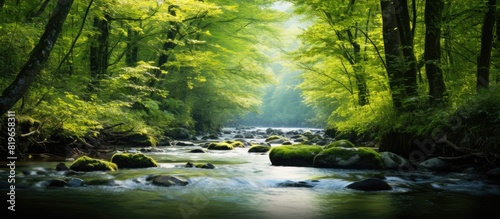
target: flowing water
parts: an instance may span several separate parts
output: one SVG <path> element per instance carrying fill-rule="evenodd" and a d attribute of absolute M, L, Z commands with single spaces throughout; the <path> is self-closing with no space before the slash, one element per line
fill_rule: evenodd
<path fill-rule="evenodd" d="M 475 218 L 479 215 L 500 213 L 500 185 L 488 182 L 480 176 L 469 173 L 450 173 L 442 174 L 413 171 L 402 172 L 398 171 L 351 170 L 302 167 L 272 166 L 267 153 L 248 153 L 248 148 L 239 148 L 229 151 L 209 151 L 205 153 L 189 153 L 189 151 L 200 146 L 170 146 L 161 148 L 163 152 L 147 153 L 162 166 L 155 168 L 118 170 L 111 172 L 94 172 L 71 176 L 64 176 L 61 172 L 53 171 L 58 161 L 19 162 L 16 167 L 15 216 L 30 218 L 52 217 L 59 218 L 177 218 L 185 219 L 206 218 L 236 219 L 243 218 L 272 219 L 359 218 Z M 348 184 L 371 177 L 382 178 L 392 186 L 393 190 L 372 192 L 357 191 L 346 188 Z M 188 186 L 160 187 L 149 184 L 145 179 L 152 174 L 169 174 L 188 179 Z M 86 185 L 82 187 L 71 187 L 57 188 L 47 187 L 47 179 L 65 179 L 71 177 L 84 179 Z M 197 163 L 210 163 L 215 165 L 216 169 L 187 168 L 183 166 L 188 162 Z M 0 172 L 3 182 L 8 178 L 8 169 L 4 167 Z M 4 194 L 9 191 L 2 186 Z M 299 187 L 295 185 L 309 185 L 306 187 Z M 69 166 L 72 161 L 64 161 Z"/>

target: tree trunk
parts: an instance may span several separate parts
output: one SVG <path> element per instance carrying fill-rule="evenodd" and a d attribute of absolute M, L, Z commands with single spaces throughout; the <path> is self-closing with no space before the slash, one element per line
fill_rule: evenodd
<path fill-rule="evenodd" d="M 488 9 L 484 17 L 484 20 L 482 28 L 481 45 L 481 50 L 480 54 L 478 58 L 477 71 L 477 91 L 484 89 L 489 87 L 489 79 L 491 59 L 491 54 L 493 39 L 493 31 L 495 24 L 496 0 L 488 0 L 487 5 Z"/>
<path fill-rule="evenodd" d="M 425 45 L 424 60 L 425 58 L 426 73 L 429 83 L 429 87 L 430 103 L 437 103 L 442 100 L 446 91 L 442 70 L 439 65 L 441 58 L 441 46 L 440 42 L 442 18 L 442 13 L 444 6 L 443 0 L 426 0 L 425 11 L 425 22 L 426 26 Z"/>
<path fill-rule="evenodd" d="M 155 72 L 155 77 L 159 79 L 160 78 L 162 74 L 162 70 L 165 70 L 164 64 L 168 62 L 170 55 L 171 50 L 175 48 L 177 44 L 174 41 L 178 32 L 179 26 L 177 22 L 173 21 L 170 22 L 170 27 L 168 27 L 167 38 L 167 39 L 164 44 L 163 44 L 161 53 L 158 59 L 157 66 L 160 69 Z M 178 7 L 179 6 L 174 5 L 170 5 L 168 9 L 168 11 L 170 15 L 175 17 L 176 13 L 174 9 Z M 156 80 L 154 80 L 150 83 L 150 87 L 154 87 L 156 84 Z"/>
<path fill-rule="evenodd" d="M 381 6 L 383 25 L 383 30 L 384 48 L 387 68 L 386 70 L 388 75 L 393 104 L 397 110 L 401 110 L 403 107 L 403 101 L 405 96 L 404 83 L 404 68 L 403 66 L 404 60 L 401 48 L 402 44 L 396 16 L 395 6 L 393 0 L 381 0 Z"/>
<path fill-rule="evenodd" d="M 55 9 L 45 28 L 45 30 L 38 43 L 31 53 L 30 57 L 19 73 L 16 78 L 2 93 L 0 97 L 0 115 L 2 115 L 8 111 L 27 91 L 47 61 L 61 31 L 64 23 L 73 3 L 73 0 L 59 0 Z"/>
<path fill-rule="evenodd" d="M 369 104 L 369 93 L 368 88 L 364 75 L 364 69 L 362 63 L 363 60 L 361 56 L 360 51 L 361 50 L 360 45 L 354 42 L 353 41 L 354 53 L 354 62 L 355 62 L 353 67 L 356 80 L 356 84 L 358 89 L 358 103 L 361 107 L 362 106 Z"/>
<path fill-rule="evenodd" d="M 495 52 L 493 53 L 494 55 L 494 59 L 498 60 L 499 58 L 500 60 L 500 27 L 498 26 L 500 23 L 500 14 L 498 13 L 495 14 L 496 20 L 496 26 L 495 38 L 493 46 Z M 500 84 L 500 73 L 498 72 L 496 73 L 496 77 L 495 79 L 497 84 Z"/>
<path fill-rule="evenodd" d="M 91 42 L 90 51 L 90 67 L 91 81 L 88 87 L 89 91 L 94 91 L 98 89 L 100 81 L 107 73 L 107 69 L 109 61 L 109 43 L 108 41 L 110 33 L 110 26 L 109 24 L 110 16 L 106 14 L 104 19 L 94 17 L 93 27 L 99 32 Z"/>
<path fill-rule="evenodd" d="M 126 56 L 125 61 L 126 61 L 126 65 L 130 67 L 136 66 L 138 61 L 138 51 L 139 49 L 135 40 L 138 34 L 137 31 L 133 30 L 130 27 L 128 30 L 128 41 L 127 50 L 125 56 Z"/>
<path fill-rule="evenodd" d="M 453 38 L 451 25 L 449 19 L 446 19 L 442 25 L 444 25 L 443 30 L 444 46 L 445 56 L 443 56 L 447 65 L 451 65 L 452 66 L 455 64 L 454 57 L 452 50 L 452 48 Z M 444 14 L 442 18 L 448 17 L 452 16 L 449 14 L 451 14 L 450 9 L 452 5 L 452 2 L 448 1 L 445 4 L 444 8 L 447 9 L 445 16 Z"/>
<path fill-rule="evenodd" d="M 395 0 L 394 5 L 396 14 L 398 29 L 400 34 L 402 50 L 404 58 L 405 66 L 403 77 L 404 86 L 405 92 L 405 97 L 412 97 L 418 95 L 417 87 L 417 63 L 416 58 L 414 52 L 414 37 L 412 29 L 410 25 L 410 19 L 407 0 Z"/>

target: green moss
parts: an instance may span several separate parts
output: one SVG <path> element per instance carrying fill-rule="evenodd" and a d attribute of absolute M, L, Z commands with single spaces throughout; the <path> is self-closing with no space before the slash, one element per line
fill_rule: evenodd
<path fill-rule="evenodd" d="M 281 137 L 277 135 L 272 135 L 265 139 L 265 142 L 269 142 L 275 140 L 281 139 Z"/>
<path fill-rule="evenodd" d="M 280 146 L 272 147 L 269 154 L 270 160 L 273 165 L 286 166 L 313 166 L 313 161 L 315 156 L 322 151 L 322 146 L 298 145 L 292 145 L 290 146 Z"/>
<path fill-rule="evenodd" d="M 212 150 L 233 150 L 234 148 L 231 144 L 224 142 L 221 142 L 217 143 L 210 143 L 208 147 L 207 148 L 207 149 Z"/>
<path fill-rule="evenodd" d="M 245 146 L 243 142 L 239 141 L 232 140 L 228 140 L 223 142 L 230 144 L 232 147 L 233 145 L 233 148 L 239 147 L 240 148 L 244 148 Z"/>
<path fill-rule="evenodd" d="M 323 148 L 326 149 L 334 147 L 339 147 L 350 148 L 354 148 L 355 146 L 354 144 L 347 140 L 343 139 L 342 140 L 338 140 L 330 143 Z"/>
<path fill-rule="evenodd" d="M 365 147 L 359 147 L 358 150 L 360 153 L 364 154 L 364 156 L 370 157 L 374 159 L 381 160 L 381 156 L 380 153 L 379 153 L 371 148 Z"/>
<path fill-rule="evenodd" d="M 353 148 L 333 147 L 324 150 L 315 157 L 313 163 L 313 167 L 337 168 L 356 169 L 383 169 L 383 162 L 380 154 L 374 150 L 370 148 Z"/>
<path fill-rule="evenodd" d="M 116 164 L 119 168 L 140 168 L 157 167 L 159 166 L 156 161 L 152 158 L 143 154 L 139 153 L 117 153 L 112 156 L 111 161 L 112 162 Z"/>
<path fill-rule="evenodd" d="M 264 145 L 254 145 L 249 148 L 248 152 L 268 152 L 271 148 L 271 147 Z"/>
<path fill-rule="evenodd" d="M 129 135 L 126 140 L 127 144 L 135 146 L 155 146 L 157 145 L 157 141 L 155 137 L 147 133 L 136 133 Z"/>
<path fill-rule="evenodd" d="M 115 171 L 119 168 L 116 164 L 111 162 L 98 159 L 91 158 L 87 156 L 83 156 L 81 157 L 80 157 L 71 164 L 70 169 L 76 171 L 86 171 L 84 172 L 93 171 Z"/>

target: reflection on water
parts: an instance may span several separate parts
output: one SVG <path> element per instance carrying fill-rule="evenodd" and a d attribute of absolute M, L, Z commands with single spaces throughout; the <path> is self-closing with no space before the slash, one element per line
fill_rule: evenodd
<path fill-rule="evenodd" d="M 68 218 L 171 218 L 194 219 L 199 218 L 244 219 L 248 218 L 267 219 L 374 218 L 472 218 L 484 213 L 500 213 L 500 186 L 481 181 L 477 176 L 459 173 L 439 174 L 419 172 L 406 172 L 325 169 L 302 167 L 288 167 L 272 166 L 267 154 L 249 154 L 246 148 L 238 148 L 232 151 L 218 151 L 201 154 L 187 153 L 195 147 L 163 147 L 164 152 L 149 154 L 162 165 L 157 168 L 122 170 L 111 172 L 95 172 L 72 176 L 83 179 L 87 186 L 74 188 L 46 188 L 45 180 L 68 178 L 53 170 L 58 162 L 24 162 L 17 167 L 16 189 L 16 216 Z M 392 185 L 393 190 L 380 192 L 366 192 L 356 191 L 345 188 L 349 183 L 370 177 L 382 178 Z M 170 174 L 186 178 L 190 183 L 184 187 L 159 187 L 148 184 L 145 179 L 150 174 Z M 200 163 L 213 163 L 216 169 L 184 168 L 185 162 Z M 282 187 L 284 182 L 306 182 L 310 187 Z M 6 169 L 0 169 L 0 174 L 4 180 L 8 174 Z"/>

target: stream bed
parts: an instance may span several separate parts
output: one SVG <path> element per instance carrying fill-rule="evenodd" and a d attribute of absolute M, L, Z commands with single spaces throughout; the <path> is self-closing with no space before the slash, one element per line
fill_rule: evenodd
<path fill-rule="evenodd" d="M 63 218 L 139 218 L 143 219 L 156 218 L 213 218 L 244 219 L 248 218 L 269 219 L 372 218 L 475 218 L 479 215 L 500 213 L 500 185 L 486 181 L 481 176 L 470 173 L 437 173 L 416 171 L 354 170 L 302 167 L 272 166 L 268 153 L 249 153 L 247 148 L 236 148 L 230 151 L 220 151 L 206 150 L 208 153 L 188 153 L 193 149 L 202 148 L 197 146 L 178 146 L 158 147 L 162 152 L 146 153 L 159 163 L 161 167 L 141 169 L 123 169 L 111 172 L 92 172 L 71 176 L 67 176 L 55 170 L 55 166 L 62 161 L 30 161 L 19 162 L 16 167 L 16 209 L 15 216 L 33 218 L 48 217 Z M 371 192 L 353 190 L 345 187 L 349 184 L 367 178 L 381 178 L 392 186 L 392 190 Z M 185 186 L 161 187 L 152 185 L 146 181 L 147 177 L 154 174 L 168 174 L 186 179 L 189 183 Z M 85 180 L 86 186 L 57 188 L 47 187 L 46 182 L 50 179 L 59 179 L 73 177 Z M 196 163 L 212 163 L 215 169 L 188 168 L 184 166 L 187 162 Z M 4 164 L 0 170 L 0 174 L 3 184 L 10 173 Z M 1 187 L 6 200 L 8 190 L 5 185 Z M 72 161 L 63 161 L 69 166 Z"/>

